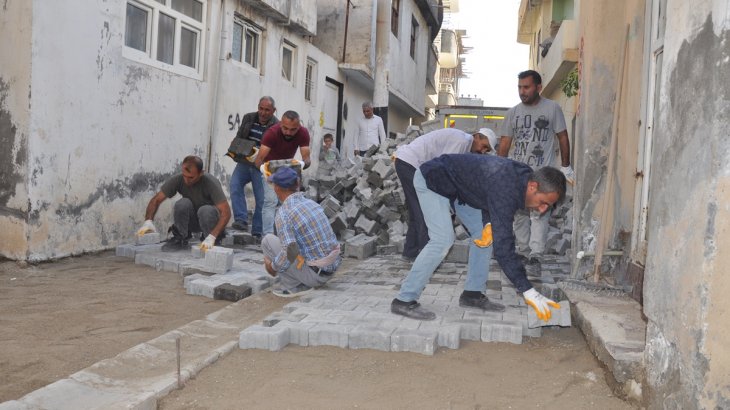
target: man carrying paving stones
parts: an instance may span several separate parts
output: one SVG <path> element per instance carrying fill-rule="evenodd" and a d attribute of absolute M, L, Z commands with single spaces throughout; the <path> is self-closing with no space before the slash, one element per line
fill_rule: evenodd
<path fill-rule="evenodd" d="M 174 223 L 170 229 L 172 236 L 162 247 L 162 251 L 172 251 L 189 249 L 188 241 L 192 236 L 192 232 L 201 232 L 204 239 L 200 249 L 207 250 L 220 243 L 225 234 L 225 227 L 230 220 L 231 210 L 219 181 L 213 176 L 204 172 L 202 159 L 197 156 L 188 156 L 183 160 L 181 173 L 174 175 L 164 182 L 160 190 L 149 202 L 146 209 L 145 222 L 137 232 L 139 236 L 156 231 L 153 221 L 154 217 L 161 203 L 179 193 L 183 197 L 174 204 Z"/>
<path fill-rule="evenodd" d="M 261 244 L 264 255 L 264 266 L 269 274 L 280 278 L 279 287 L 272 292 L 275 296 L 286 297 L 294 297 L 310 292 L 315 287 L 321 286 L 331 279 L 341 262 L 339 243 L 321 206 L 298 192 L 299 180 L 297 172 L 290 167 L 281 167 L 268 178 L 279 200 L 282 204 L 275 218 L 275 223 L 277 235 L 269 234 L 265 235 Z"/>
<path fill-rule="evenodd" d="M 547 321 L 551 315 L 550 307 L 559 308 L 558 304 L 537 292 L 527 278 L 524 266 L 516 254 L 512 225 L 516 211 L 526 208 L 544 213 L 566 195 L 566 177 L 556 168 L 545 167 L 533 172 L 528 165 L 500 157 L 474 154 L 447 154 L 426 162 L 415 173 L 413 181 L 428 229 L 429 241 L 417 257 L 391 306 L 392 313 L 420 320 L 432 320 L 436 317 L 434 313 L 423 308 L 417 301 L 431 276 L 446 255 L 454 240 L 454 233 L 450 214 L 450 205 L 453 201 L 456 213 L 468 229 L 477 221 L 482 224 L 490 223 L 493 231 L 495 257 L 508 278 L 523 295 L 527 304 L 534 308 L 539 318 Z M 489 301 L 485 295 L 488 269 L 475 269 L 482 264 L 489 265 L 490 255 L 485 259 L 476 258 L 470 250 L 468 270 L 463 292 L 458 300 L 461 307 L 473 307 L 491 311 L 504 311 L 504 306 Z"/>

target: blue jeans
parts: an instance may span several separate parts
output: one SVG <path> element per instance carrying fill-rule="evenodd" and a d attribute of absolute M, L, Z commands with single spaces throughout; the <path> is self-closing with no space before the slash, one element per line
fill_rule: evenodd
<path fill-rule="evenodd" d="M 412 267 L 402 284 L 397 299 L 407 303 L 418 299 L 433 273 L 446 256 L 454 241 L 454 232 L 450 214 L 450 200 L 428 189 L 420 170 L 416 170 L 413 182 L 420 203 L 429 205 L 421 208 L 428 230 L 429 241 L 416 258 Z M 484 292 L 486 287 L 492 248 L 478 248 L 472 243 L 470 247 L 469 262 L 466 280 L 464 290 Z M 480 211 L 467 206 L 457 204 L 455 208 L 458 217 L 471 233 L 473 239 L 481 236 L 482 223 Z"/>
<path fill-rule="evenodd" d="M 248 222 L 248 214 L 247 203 L 245 195 L 245 186 L 250 182 L 252 185 L 255 201 L 255 208 L 253 216 L 251 234 L 262 234 L 262 211 L 264 203 L 264 184 L 262 175 L 260 171 L 254 167 L 242 163 L 238 163 L 233 172 L 230 183 L 230 190 L 234 221 L 239 222 Z"/>
<path fill-rule="evenodd" d="M 262 220 L 263 226 L 262 231 L 263 235 L 274 233 L 274 225 L 275 215 L 278 204 L 278 199 L 274 190 L 273 185 L 269 182 L 264 182 L 264 201 L 262 213 Z"/>

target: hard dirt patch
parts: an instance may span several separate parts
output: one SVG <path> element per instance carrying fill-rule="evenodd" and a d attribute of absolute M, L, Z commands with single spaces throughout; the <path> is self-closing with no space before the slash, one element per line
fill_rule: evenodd
<path fill-rule="evenodd" d="M 164 410 L 183 409 L 286 408 L 448 409 L 533 408 L 560 409 L 628 409 L 632 407 L 612 394 L 605 381 L 601 367 L 588 350 L 583 337 L 576 328 L 545 330 L 539 339 L 526 339 L 522 345 L 472 342 L 464 343 L 459 350 L 440 349 L 433 357 L 410 353 L 392 353 L 369 350 L 349 350 L 330 347 L 300 347 L 291 345 L 279 352 L 255 350 L 237 350 L 201 373 L 181 390 L 175 391 L 160 402 L 159 408 Z"/>
<path fill-rule="evenodd" d="M 125 350 L 220 309 L 229 303 L 185 294 L 181 278 L 177 273 L 159 272 L 147 266 L 136 265 L 128 259 L 117 257 L 110 251 L 98 254 L 66 259 L 55 262 L 23 267 L 14 262 L 0 262 L 0 402 L 19 398 L 23 395 Z"/>

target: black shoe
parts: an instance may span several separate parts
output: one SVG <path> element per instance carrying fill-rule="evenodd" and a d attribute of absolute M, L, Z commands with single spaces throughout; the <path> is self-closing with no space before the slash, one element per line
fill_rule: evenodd
<path fill-rule="evenodd" d="M 242 231 L 248 231 L 248 223 L 244 221 L 235 221 L 231 226 L 232 229 L 234 229 Z"/>
<path fill-rule="evenodd" d="M 466 296 L 463 292 L 459 299 L 459 307 L 465 307 L 478 308 L 485 311 L 498 312 L 502 312 L 506 309 L 503 305 L 491 302 L 490 302 L 486 296 L 480 293 L 478 297 Z"/>
<path fill-rule="evenodd" d="M 227 234 L 225 230 L 223 230 L 216 239 L 214 243 L 215 246 L 221 246 L 222 242 L 223 239 L 226 238 Z"/>
<path fill-rule="evenodd" d="M 391 312 L 394 314 L 400 315 L 418 320 L 433 320 L 436 318 L 436 314 L 425 309 L 416 301 L 408 302 L 404 302 L 394 298 L 391 304 Z"/>
<path fill-rule="evenodd" d="M 168 239 L 166 243 L 161 247 L 161 251 L 166 252 L 172 252 L 182 250 L 190 250 L 190 246 L 188 240 L 183 238 L 180 236 L 173 236 L 172 238 Z"/>
<path fill-rule="evenodd" d="M 541 262 L 540 261 L 539 257 L 536 256 L 532 256 L 528 259 L 527 264 L 530 265 L 540 265 Z"/>

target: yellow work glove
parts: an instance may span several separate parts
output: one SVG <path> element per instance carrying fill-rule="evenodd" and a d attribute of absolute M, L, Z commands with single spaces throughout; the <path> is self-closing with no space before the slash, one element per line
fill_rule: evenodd
<path fill-rule="evenodd" d="M 473 241 L 476 246 L 481 248 L 485 248 L 491 246 L 493 242 L 492 230 L 491 223 L 487 223 L 484 227 L 482 231 L 480 239 L 474 239 Z"/>
<path fill-rule="evenodd" d="M 155 233 L 156 229 L 154 225 L 152 220 L 146 220 L 142 226 L 141 226 L 137 232 L 137 236 L 142 236 L 148 233 Z"/>
<path fill-rule="evenodd" d="M 300 270 L 302 267 L 305 261 L 305 259 L 300 255 L 299 254 L 296 258 L 297 264 L 296 263 L 296 268 Z"/>
<path fill-rule="evenodd" d="M 269 169 L 269 162 L 265 162 L 260 166 L 260 170 L 266 179 L 267 178 L 272 174 Z"/>
<path fill-rule="evenodd" d="M 550 307 L 560 309 L 560 305 L 552 300 L 547 298 L 539 293 L 533 288 L 531 288 L 524 292 L 523 296 L 527 304 L 534 309 L 538 318 L 547 322 L 551 317 L 551 312 Z"/>
<path fill-rule="evenodd" d="M 204 252 L 211 249 L 214 245 L 215 243 L 216 237 L 211 234 L 209 234 L 204 241 L 200 244 L 199 248 Z"/>
<path fill-rule="evenodd" d="M 252 153 L 248 156 L 245 157 L 246 160 L 252 163 L 254 163 L 258 154 L 259 150 L 257 147 L 253 147 L 252 149 Z"/>

